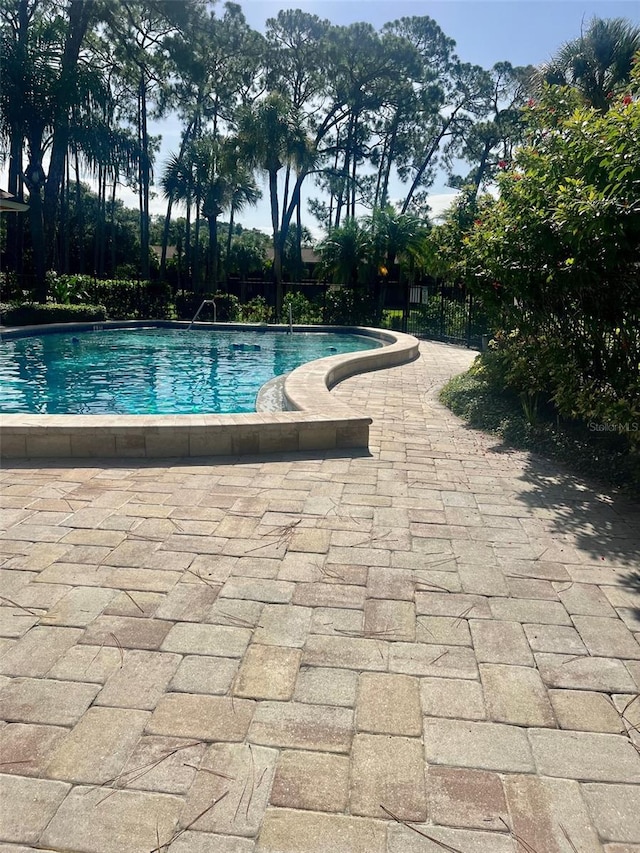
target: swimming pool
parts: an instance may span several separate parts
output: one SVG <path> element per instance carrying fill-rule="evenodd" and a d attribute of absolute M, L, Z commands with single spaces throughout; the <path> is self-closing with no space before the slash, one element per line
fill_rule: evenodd
<path fill-rule="evenodd" d="M 180 457 L 243 456 L 277 452 L 339 450 L 349 453 L 368 448 L 371 419 L 364 409 L 353 409 L 330 391 L 342 381 L 361 373 L 395 367 L 419 357 L 419 342 L 411 336 L 395 331 L 358 327 L 294 327 L 292 335 L 334 333 L 340 336 L 349 333 L 374 341 L 377 345 L 364 351 L 331 354 L 302 364 L 286 375 L 281 387 L 281 405 L 273 409 L 234 414 L 46 414 L 0 412 L 0 457 L 7 459 L 159 458 Z M 69 338 L 78 336 L 78 332 L 155 328 L 185 330 L 188 324 L 175 321 L 105 321 L 98 329 L 86 323 L 1 330 L 2 345 L 33 335 L 62 333 Z M 286 327 L 249 326 L 242 324 L 201 324 L 202 330 L 231 332 L 237 344 L 240 335 L 252 330 L 264 339 L 287 331 Z"/>
<path fill-rule="evenodd" d="M 307 362 L 338 353 L 357 352 L 382 346 L 379 340 L 359 335 L 338 333 L 229 331 L 175 328 L 109 328 L 96 331 L 70 331 L 20 337 L 3 341 L 0 351 L 0 411 L 8 413 L 57 414 L 225 414 L 254 412 L 257 392 L 269 379 L 287 373 Z"/>

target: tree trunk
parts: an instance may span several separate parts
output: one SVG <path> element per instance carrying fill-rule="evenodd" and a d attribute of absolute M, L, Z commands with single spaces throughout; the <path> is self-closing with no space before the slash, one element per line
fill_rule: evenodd
<path fill-rule="evenodd" d="M 147 110 L 146 97 L 147 93 L 144 73 L 141 73 L 140 84 L 140 134 L 142 151 L 140 168 L 141 186 L 141 274 L 142 280 L 148 280 L 150 276 L 149 241 L 149 207 L 150 163 L 148 137 Z"/>
<path fill-rule="evenodd" d="M 273 278 L 276 288 L 276 320 L 279 321 L 282 308 L 283 298 L 282 271 L 282 254 L 279 227 L 279 212 L 277 182 L 277 171 L 269 171 L 269 181 L 271 214 L 273 234 L 273 249 L 274 253 L 273 264 Z"/>
<path fill-rule="evenodd" d="M 300 198 L 298 193 L 298 198 L 296 206 L 296 263 L 298 274 L 298 279 L 301 280 L 304 272 L 302 258 L 302 248 L 301 244 L 302 240 L 301 204 Z"/>
<path fill-rule="evenodd" d="M 30 224 L 32 248 L 34 261 L 35 281 L 35 300 L 44 305 L 47 295 L 47 285 L 45 275 L 46 270 L 45 251 L 45 239 L 43 215 L 43 209 L 42 192 L 40 188 L 30 188 L 29 201 Z"/>
<path fill-rule="evenodd" d="M 71 0 L 68 9 L 68 27 L 61 67 L 58 89 L 60 100 L 57 107 L 48 175 L 44 190 L 43 214 L 46 227 L 45 238 L 46 242 L 47 260 L 51 261 L 55 236 L 55 222 L 60 190 L 64 174 L 65 161 L 69 142 L 69 113 L 74 97 L 74 78 L 81 46 L 87 30 L 93 6 L 92 0 Z"/>
<path fill-rule="evenodd" d="M 383 208 L 388 204 L 388 189 L 390 177 L 390 172 L 395 152 L 395 148 L 399 123 L 399 117 L 397 113 L 394 122 L 392 133 L 386 158 L 386 166 L 383 179 L 381 192 L 380 207 Z"/>
<path fill-rule="evenodd" d="M 389 139 L 388 133 L 385 138 L 377 175 L 375 195 L 374 196 L 374 208 L 378 208 L 381 194 L 382 178 L 384 170 Z"/>
<path fill-rule="evenodd" d="M 477 197 L 482 180 L 487 167 L 487 161 L 492 146 L 490 140 L 486 140 L 474 182 L 473 190 L 470 198 L 471 202 L 476 202 Z"/>
<path fill-rule="evenodd" d="M 331 185 L 331 191 L 329 208 L 328 219 L 328 229 L 331 230 L 333 226 L 333 220 L 334 200 L 337 202 L 333 189 Z M 336 147 L 334 165 L 333 170 L 335 175 L 337 174 L 339 155 L 339 128 L 336 129 Z"/>
<path fill-rule="evenodd" d="M 93 243 L 93 274 L 96 278 L 99 274 L 100 238 L 102 230 L 102 199 L 103 177 L 103 167 L 101 163 L 98 168 L 97 216 L 94 226 Z"/>
<path fill-rule="evenodd" d="M 78 258 L 77 265 L 79 274 L 83 274 L 85 269 L 85 228 L 84 211 L 82 198 L 79 163 L 77 148 L 74 151 L 74 163 L 76 194 L 76 202 L 78 225 Z"/>
<path fill-rule="evenodd" d="M 231 205 L 230 212 L 230 220 L 227 234 L 225 264 L 225 272 L 228 283 L 230 272 L 230 255 L 232 243 L 233 231 L 234 225 L 235 209 L 233 205 Z"/>
<path fill-rule="evenodd" d="M 170 194 L 167 203 L 167 208 L 163 228 L 159 277 L 161 281 L 164 281 L 166 274 L 167 249 L 171 223 L 171 218 L 173 202 L 173 198 Z"/>
<path fill-rule="evenodd" d="M 425 171 L 430 163 L 432 158 L 437 151 L 441 141 L 444 137 L 453 119 L 453 115 L 446 120 L 436 138 L 429 149 L 414 179 L 401 209 L 401 214 L 405 213 Z"/>
<path fill-rule="evenodd" d="M 194 244 L 192 247 L 192 261 L 194 292 L 201 292 L 200 279 L 200 207 L 201 199 L 197 195 L 195 202 L 195 215 Z"/>
<path fill-rule="evenodd" d="M 22 172 L 22 160 L 23 138 L 21 130 L 15 125 L 10 132 L 11 139 L 8 175 L 8 192 L 15 196 L 19 201 L 23 201 L 20 183 L 20 176 Z M 6 216 L 6 223 L 7 237 L 6 241 L 7 255 L 7 269 L 17 271 L 20 265 L 19 236 L 22 226 L 19 216 Z"/>
<path fill-rule="evenodd" d="M 100 232 L 98 262 L 98 274 L 100 278 L 104 277 L 105 271 L 106 247 L 106 209 L 107 187 L 107 169 L 105 165 L 103 170 L 102 183 L 102 187 L 100 195 Z"/>
<path fill-rule="evenodd" d="M 191 285 L 193 291 L 192 268 L 191 233 L 191 202 L 188 198 L 186 208 L 185 237 L 185 270 L 186 276 Z"/>
<path fill-rule="evenodd" d="M 217 216 L 207 216 L 209 231 L 209 249 L 208 253 L 209 269 L 209 285 L 205 289 L 208 293 L 215 294 L 217 290 L 218 280 L 218 220 Z"/>
<path fill-rule="evenodd" d="M 29 217 L 35 278 L 34 293 L 36 300 L 41 303 L 46 302 L 47 292 L 47 286 L 45 276 L 46 270 L 45 237 L 43 207 L 43 197 L 44 171 L 42 165 L 42 151 L 40 147 L 40 142 L 42 138 L 42 128 L 35 126 L 33 136 L 29 138 L 29 163 L 25 172 L 25 180 L 29 193 Z"/>
<path fill-rule="evenodd" d="M 354 119 L 353 142 L 353 147 L 351 187 L 351 216 L 355 219 L 356 189 L 357 154 L 357 123 L 358 119 L 357 115 Z"/>
<path fill-rule="evenodd" d="M 69 151 L 65 161 L 65 178 L 63 187 L 61 213 L 62 251 L 62 269 L 65 274 L 69 274 L 70 270 L 70 180 Z"/>
<path fill-rule="evenodd" d="M 118 175 L 116 174 L 113 181 L 111 197 L 110 222 L 110 252 L 111 256 L 110 261 L 110 273 L 111 277 L 115 277 L 116 263 L 116 225 L 115 221 L 116 203 L 116 195 L 118 180 Z"/>
<path fill-rule="evenodd" d="M 347 205 L 346 216 L 349 217 L 349 207 L 348 209 L 349 197 L 348 181 L 350 162 L 350 157 L 352 142 L 353 116 L 350 116 L 345 147 L 344 161 L 342 169 L 342 178 L 336 205 L 335 226 L 337 229 L 340 225 L 341 213 L 344 203 L 344 195 L 346 191 Z"/>
<path fill-rule="evenodd" d="M 172 209 L 173 203 L 173 198 L 170 193 L 168 200 L 163 230 L 161 251 L 160 270 L 159 275 L 161 281 L 164 280 L 166 273 L 166 263 L 167 249 L 170 230 Z M 178 156 L 182 161 L 194 122 L 192 120 L 187 127 L 183 135 Z"/>

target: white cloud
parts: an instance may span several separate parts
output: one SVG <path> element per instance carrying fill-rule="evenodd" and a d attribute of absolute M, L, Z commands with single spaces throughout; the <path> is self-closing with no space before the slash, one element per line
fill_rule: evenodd
<path fill-rule="evenodd" d="M 437 222 L 442 219 L 443 215 L 459 195 L 459 190 L 447 193 L 442 193 L 429 195 L 427 198 L 427 202 L 431 208 L 430 217 L 432 221 Z"/>

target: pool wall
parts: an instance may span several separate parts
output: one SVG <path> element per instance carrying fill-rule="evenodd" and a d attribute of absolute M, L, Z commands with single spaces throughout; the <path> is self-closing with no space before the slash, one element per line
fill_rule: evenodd
<path fill-rule="evenodd" d="M 330 393 L 331 388 L 348 377 L 409 362 L 418 357 L 418 340 L 409 335 L 385 330 L 360 327 L 293 326 L 293 332 L 333 332 L 365 335 L 380 341 L 385 345 L 375 349 L 326 357 L 303 365 L 291 372 L 284 381 L 284 398 L 287 411 L 239 414 L 183 415 L 48 415 L 0 414 L 0 457 L 5 458 L 110 458 L 232 456 L 276 452 L 368 447 L 370 418 L 364 413 L 354 411 Z M 184 328 L 188 323 L 168 321 L 114 321 L 97 324 L 69 324 L 3 329 L 2 338 L 63 331 L 85 331 L 131 327 Z M 289 327 L 218 323 L 196 323 L 193 328 L 228 331 L 284 332 Z"/>

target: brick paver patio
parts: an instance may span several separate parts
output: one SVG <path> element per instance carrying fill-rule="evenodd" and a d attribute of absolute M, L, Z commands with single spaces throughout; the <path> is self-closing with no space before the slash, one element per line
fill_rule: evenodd
<path fill-rule="evenodd" d="M 59 850 L 92 853 L 355 853 L 638 853 L 640 849 L 640 602 L 640 509 L 523 454 L 505 451 L 495 439 L 470 431 L 436 401 L 438 386 L 468 365 L 474 354 L 440 344 L 423 344 L 419 362 L 346 381 L 334 393 L 374 417 L 370 455 L 321 455 L 221 461 L 103 464 L 20 463 L 4 467 L 0 583 L 0 775 L 0 851 Z"/>

